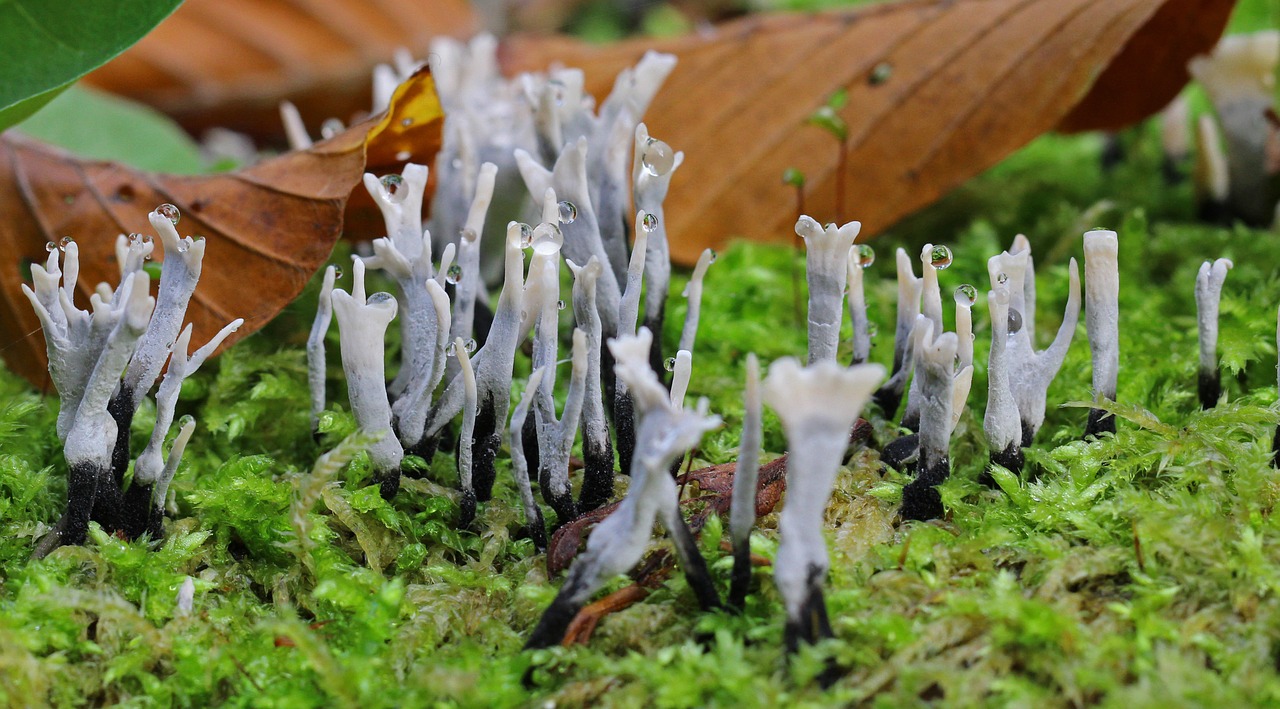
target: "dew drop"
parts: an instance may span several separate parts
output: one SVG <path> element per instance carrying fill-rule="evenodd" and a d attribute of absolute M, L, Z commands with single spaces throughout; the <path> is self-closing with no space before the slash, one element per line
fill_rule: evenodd
<path fill-rule="evenodd" d="M 528 312 L 524 310 L 523 309 L 520 313 L 520 320 L 523 321 L 527 319 L 528 319 Z"/>
<path fill-rule="evenodd" d="M 446 347 L 445 352 L 448 357 L 452 357 L 456 356 L 456 342 L 450 342 Z"/>
<path fill-rule="evenodd" d="M 1012 335 L 1020 331 L 1023 325 L 1023 321 L 1021 313 L 1017 309 L 1010 308 L 1008 311 L 1008 319 L 1007 323 L 1008 329 L 1008 334 Z"/>
<path fill-rule="evenodd" d="M 380 183 L 385 191 L 389 200 L 393 203 L 400 203 L 404 201 L 408 194 L 408 188 L 402 176 L 398 174 L 389 174 L 384 176 L 380 179 Z"/>
<path fill-rule="evenodd" d="M 188 426 L 194 424 L 195 420 L 193 416 L 189 414 L 186 414 L 181 417 L 178 422 L 179 430 Z"/>
<path fill-rule="evenodd" d="M 174 205 L 169 203 L 165 203 L 156 208 L 156 212 L 169 220 L 175 227 L 179 222 L 181 218 L 181 214 L 178 208 Z"/>
<path fill-rule="evenodd" d="M 1005 272 L 1001 272 L 996 276 L 997 284 L 1001 285 L 1005 285 L 1009 280 L 1009 276 Z"/>
<path fill-rule="evenodd" d="M 58 244 L 52 241 L 48 241 L 46 244 L 46 252 L 51 253 L 58 250 Z"/>
<path fill-rule="evenodd" d="M 462 269 L 460 265 L 456 263 L 450 265 L 446 273 L 446 281 L 450 284 L 456 284 L 462 279 Z"/>
<path fill-rule="evenodd" d="M 935 269 L 944 270 L 952 264 L 953 260 L 953 255 L 950 249 L 945 245 L 940 244 L 933 246 L 931 253 L 931 264 Z"/>
<path fill-rule="evenodd" d="M 59 242 L 59 249 L 65 250 L 70 244 L 74 243 L 74 239 L 70 236 L 63 236 Z"/>
<path fill-rule="evenodd" d="M 658 217 L 654 214 L 646 214 L 642 221 L 642 228 L 647 232 L 652 232 L 658 227 Z"/>
<path fill-rule="evenodd" d="M 962 303 L 972 306 L 976 301 L 977 297 L 977 291 L 976 287 L 970 284 L 962 284 L 955 289 L 954 294 L 955 302 Z"/>
<path fill-rule="evenodd" d="M 468 338 L 464 343 L 464 348 L 467 353 L 470 354 L 475 352 L 478 346 L 476 340 L 472 338 Z"/>
<path fill-rule="evenodd" d="M 676 363 L 676 357 L 669 357 L 665 362 L 665 369 L 669 372 L 674 371 Z"/>
<path fill-rule="evenodd" d="M 344 269 L 340 266 L 334 266 L 334 276 L 335 280 L 341 279 L 344 275 Z"/>
<path fill-rule="evenodd" d="M 140 234 L 140 240 L 142 244 L 148 244 L 152 243 L 153 239 L 151 235 L 147 234 Z"/>
<path fill-rule="evenodd" d="M 410 127 L 413 123 L 413 119 L 410 117 L 405 117 L 400 122 L 401 127 Z"/>
<path fill-rule="evenodd" d="M 519 223 L 520 235 L 520 247 L 525 250 L 531 246 L 533 229 L 528 223 Z"/>
<path fill-rule="evenodd" d="M 868 244 L 856 244 L 858 264 L 863 268 L 869 268 L 875 261 L 876 256 L 873 248 Z"/>
<path fill-rule="evenodd" d="M 461 229 L 460 236 L 461 240 L 466 243 L 474 243 L 479 237 L 478 233 L 474 229 L 468 228 Z"/>
<path fill-rule="evenodd" d="M 323 139 L 330 139 L 345 129 L 343 122 L 336 118 L 329 118 L 321 123 L 320 132 Z"/>
<path fill-rule="evenodd" d="M 675 157 L 674 152 L 668 144 L 663 141 L 653 138 L 649 138 L 644 146 L 641 158 L 642 164 L 646 171 L 653 176 L 664 176 L 674 168 Z"/>
<path fill-rule="evenodd" d="M 708 263 L 711 264 L 716 262 L 718 255 L 714 250 L 708 249 L 709 254 Z"/>
<path fill-rule="evenodd" d="M 578 215 L 577 207 L 571 202 L 566 200 L 558 203 L 559 222 L 566 224 L 574 223 Z"/>
<path fill-rule="evenodd" d="M 891 64 L 887 62 L 883 62 L 876 65 L 872 70 L 868 78 L 869 84 L 876 86 L 884 84 L 891 76 L 893 72 L 893 68 Z"/>
<path fill-rule="evenodd" d="M 451 168 L 455 170 L 461 170 L 463 166 L 463 161 L 459 158 L 453 158 L 450 163 Z"/>
<path fill-rule="evenodd" d="M 566 308 L 566 304 L 564 300 L 558 300 L 557 303 L 557 309 L 562 311 Z"/>

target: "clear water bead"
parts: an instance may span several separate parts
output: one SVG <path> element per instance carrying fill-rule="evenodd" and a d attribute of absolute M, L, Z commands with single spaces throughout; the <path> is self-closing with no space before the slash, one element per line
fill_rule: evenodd
<path fill-rule="evenodd" d="M 708 249 L 709 256 L 708 261 L 709 264 L 717 262 L 718 254 L 714 250 Z"/>
<path fill-rule="evenodd" d="M 858 263 L 862 268 L 869 268 L 875 261 L 876 256 L 873 248 L 867 244 L 857 244 L 854 246 L 857 255 Z"/>
<path fill-rule="evenodd" d="M 408 189 L 402 176 L 398 174 L 389 174 L 381 177 L 380 182 L 388 197 L 392 203 L 399 203 L 404 201 L 408 193 Z"/>
<path fill-rule="evenodd" d="M 452 357 L 456 356 L 456 342 L 450 342 L 446 347 L 445 352 L 448 357 Z"/>
<path fill-rule="evenodd" d="M 456 263 L 450 265 L 446 272 L 446 281 L 450 284 L 456 284 L 462 279 L 462 269 L 460 265 Z"/>
<path fill-rule="evenodd" d="M 63 236 L 59 242 L 59 249 L 65 250 L 70 244 L 74 243 L 74 239 L 69 236 Z"/>
<path fill-rule="evenodd" d="M 1008 318 L 1007 322 L 1008 330 L 1008 334 L 1012 335 L 1020 331 L 1023 325 L 1023 319 L 1021 314 L 1017 309 L 1010 308 L 1008 311 Z"/>
<path fill-rule="evenodd" d="M 566 200 L 558 202 L 558 217 L 560 222 L 566 224 L 570 224 L 574 222 L 578 215 L 578 208 L 571 202 Z"/>
<path fill-rule="evenodd" d="M 558 300 L 557 303 L 557 309 L 562 311 L 566 308 L 566 304 L 564 300 Z"/>
<path fill-rule="evenodd" d="M 52 241 L 48 241 L 46 244 L 46 252 L 51 253 L 58 250 L 58 244 Z"/>
<path fill-rule="evenodd" d="M 641 158 L 642 165 L 648 173 L 654 176 L 664 176 L 674 168 L 675 158 L 674 152 L 668 144 L 663 141 L 653 138 L 649 138 L 644 146 Z"/>
<path fill-rule="evenodd" d="M 658 217 L 654 214 L 649 213 L 644 216 L 641 223 L 643 229 L 647 232 L 652 232 L 658 227 Z"/>
<path fill-rule="evenodd" d="M 977 291 L 976 287 L 970 284 L 962 284 L 955 289 L 954 296 L 956 302 L 966 304 L 971 306 L 976 302 L 977 296 Z"/>
<path fill-rule="evenodd" d="M 193 416 L 189 414 L 186 414 L 181 417 L 178 422 L 179 431 L 180 430 L 186 427 L 195 423 L 195 420 Z"/>
<path fill-rule="evenodd" d="M 181 216 L 180 210 L 174 205 L 169 203 L 165 203 L 156 208 L 156 212 L 170 221 L 175 226 L 179 223 Z"/>
<path fill-rule="evenodd" d="M 330 139 L 345 129 L 343 122 L 336 118 L 329 118 L 321 123 L 320 132 L 323 139 Z"/>
<path fill-rule="evenodd" d="M 665 362 L 665 367 L 666 371 L 670 372 L 674 371 L 676 363 L 676 357 L 669 357 Z"/>
<path fill-rule="evenodd" d="M 533 229 L 528 223 L 519 223 L 520 235 L 520 247 L 525 250 L 531 246 L 532 240 Z"/>
<path fill-rule="evenodd" d="M 341 279 L 344 275 L 344 271 L 342 267 L 335 265 L 334 270 L 334 276 L 335 280 Z"/>
<path fill-rule="evenodd" d="M 940 244 L 933 246 L 930 257 L 932 266 L 936 269 L 943 270 L 950 266 L 953 261 L 953 255 L 950 249 L 945 245 Z"/>
<path fill-rule="evenodd" d="M 468 338 L 464 343 L 464 348 L 467 353 L 470 354 L 475 352 L 478 346 L 477 341 L 472 338 Z"/>
<path fill-rule="evenodd" d="M 996 279 L 998 285 L 1004 285 L 1009 281 L 1009 277 L 1006 273 L 1002 272 L 998 274 Z"/>

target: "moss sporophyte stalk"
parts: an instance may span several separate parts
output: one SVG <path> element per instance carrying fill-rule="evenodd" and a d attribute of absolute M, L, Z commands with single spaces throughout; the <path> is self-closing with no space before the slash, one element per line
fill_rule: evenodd
<path fill-rule="evenodd" d="M 794 225 L 806 251 L 740 244 L 673 274 L 663 203 L 684 157 L 640 122 L 675 60 L 653 52 L 623 72 L 597 108 L 573 68 L 502 79 L 492 38 L 439 45 L 445 143 L 436 164 L 363 179 L 387 232 L 320 273 L 297 313 L 203 367 L 238 319 L 190 355 L 192 328 L 182 322 L 211 242 L 179 237 L 180 215 L 168 204 L 149 214 L 164 255 L 155 297 L 145 264 L 157 241 L 120 236 L 115 249 L 122 277 L 77 308 L 79 242 L 54 243 L 25 290 L 44 327 L 57 411 L 0 373 L 0 492 L 0 663 L 33 679 L 0 679 L 0 697 L 123 700 L 371 705 L 492 704 L 748 705 L 947 702 L 1072 705 L 1139 698 L 1280 701 L 1274 658 L 1280 631 L 1280 529 L 1271 513 L 1280 498 L 1272 462 L 1280 454 L 1272 323 L 1280 248 L 1273 233 L 1186 224 L 1190 186 L 1159 174 L 1153 127 L 1139 129 L 1122 173 L 1101 172 L 1098 139 L 1050 137 L 974 184 L 973 192 L 1054 202 L 994 207 L 987 219 L 956 225 L 949 245 L 932 243 L 935 225 L 903 225 L 893 261 L 859 242 L 860 223 L 825 223 L 802 213 Z M 405 62 L 375 73 L 375 110 L 415 67 Z M 803 260 L 807 307 L 794 319 L 790 268 Z M 296 108 L 281 110 L 294 145 L 310 143 Z M 1028 169 L 1045 173 L 1049 197 L 1021 192 Z M 1084 208 L 1113 191 L 1122 207 Z M 425 192 L 432 170 L 438 186 L 424 221 Z M 1100 211 L 1119 228 L 1087 228 Z M 1063 313 L 1049 325 L 1037 310 Z"/>

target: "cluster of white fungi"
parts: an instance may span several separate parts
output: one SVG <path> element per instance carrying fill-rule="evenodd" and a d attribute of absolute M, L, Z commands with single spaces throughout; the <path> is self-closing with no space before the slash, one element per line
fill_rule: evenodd
<path fill-rule="evenodd" d="M 631 477 L 624 498 L 593 531 L 556 597 L 527 641 L 530 648 L 560 643 L 571 620 L 605 582 L 640 562 L 660 521 L 703 609 L 721 605 L 716 586 L 680 509 L 674 466 L 720 422 L 703 400 L 686 407 L 703 279 L 715 253 L 704 253 L 685 292 L 689 306 L 676 353 L 667 357 L 661 339 L 670 270 L 663 201 L 683 155 L 650 135 L 640 118 L 674 64 L 674 57 L 652 53 L 622 73 L 598 110 L 583 89 L 583 73 L 566 68 L 505 81 L 497 72 L 492 37 L 442 45 L 437 78 L 448 119 L 430 223 L 421 218 L 428 167 L 410 164 L 399 175 L 365 176 L 365 187 L 383 212 L 387 234 L 353 259 L 348 287 L 337 267 L 327 268 L 308 349 L 314 425 L 325 408 L 325 335 L 336 316 L 350 408 L 361 430 L 378 438 L 368 451 L 383 496 L 396 496 L 406 453 L 430 459 L 444 440 L 456 441 L 463 527 L 492 496 L 498 454 L 507 449 L 529 536 L 545 550 L 549 529 L 534 495 L 534 483 L 560 526 L 612 500 L 616 472 Z M 979 290 L 966 284 L 954 289 L 955 331 L 945 331 L 939 274 L 954 258 L 947 246 L 928 244 L 920 251 L 920 277 L 907 251 L 895 253 L 899 292 L 892 368 L 865 362 L 871 345 L 862 274 L 875 255 L 857 240 L 859 223 L 824 225 L 802 216 L 794 227 L 806 246 L 808 351 L 805 362 L 789 357 L 773 362 L 762 380 L 756 356 L 748 354 L 744 421 L 729 519 L 736 567 L 730 606 L 740 606 L 750 581 L 748 539 L 755 521 L 763 406 L 776 411 L 788 441 L 787 484 L 773 574 L 786 608 L 788 647 L 832 635 L 822 591 L 829 565 L 823 515 L 864 407 L 873 400 L 887 419 L 902 408 L 902 435 L 882 447 L 882 461 L 915 477 L 903 490 L 901 516 L 924 521 L 945 513 L 938 487 L 950 474 L 950 439 L 969 397 L 974 372 L 972 314 Z M 90 519 L 131 537 L 161 534 L 166 492 L 195 423 L 184 419 L 166 457 L 162 454 L 181 384 L 241 321 L 232 323 L 192 356 L 187 354 L 192 329 L 179 327 L 200 273 L 205 243 L 177 236 L 178 210 L 166 204 L 150 216 L 166 252 L 156 298 L 143 265 L 154 245 L 148 236 L 119 237 L 120 285 L 98 285 L 88 312 L 76 308 L 77 244 L 54 245 L 26 292 L 45 327 L 52 379 L 62 399 L 58 427 L 71 474 L 66 514 L 37 551 L 83 542 Z M 1019 235 L 1008 250 L 989 259 L 991 342 L 984 427 L 992 462 L 1016 473 L 1045 416 L 1046 393 L 1069 348 L 1082 307 L 1081 281 L 1075 260 L 1070 261 L 1067 306 L 1055 339 L 1037 351 L 1035 273 L 1030 243 Z M 1084 234 L 1084 310 L 1092 357 L 1094 401 L 1115 400 L 1119 364 L 1117 234 L 1097 229 Z M 1200 392 L 1205 407 L 1218 401 L 1217 309 L 1229 260 L 1202 267 L 1195 289 L 1201 320 Z M 170 365 L 158 389 L 156 430 L 125 485 L 132 414 L 156 382 L 167 359 Z M 493 205 L 510 202 L 514 177 L 523 182 L 528 221 L 494 227 L 486 219 Z M 567 395 L 559 413 L 554 399 L 564 309 L 572 312 Z M 532 371 L 517 402 L 512 400 L 514 362 L 530 338 Z M 378 71 L 376 99 L 383 103 L 413 64 Z M 384 369 L 387 328 L 399 320 L 400 364 L 391 376 Z M 570 455 L 580 431 L 584 472 L 576 500 L 570 478 Z M 837 362 L 845 310 L 852 321 L 853 364 Z M 1114 431 L 1114 419 L 1101 406 L 1089 414 L 1087 435 Z M 309 141 L 295 111 L 283 112 L 296 145 Z M 367 292 L 369 270 L 380 271 L 395 292 Z M 570 294 L 560 292 L 564 265 L 574 278 Z"/>

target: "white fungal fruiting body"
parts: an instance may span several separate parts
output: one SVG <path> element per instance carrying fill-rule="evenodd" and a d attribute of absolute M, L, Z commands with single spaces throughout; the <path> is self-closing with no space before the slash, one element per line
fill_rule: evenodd
<path fill-rule="evenodd" d="M 1266 117 L 1274 102 L 1275 67 L 1280 61 L 1280 31 L 1266 31 L 1222 38 L 1211 55 L 1194 58 L 1189 65 L 1191 73 L 1210 97 L 1226 143 L 1227 196 L 1233 213 L 1254 224 L 1269 224 L 1275 212 L 1270 185 L 1271 175 L 1267 161 L 1267 143 L 1273 131 Z M 1202 141 L 1202 147 L 1211 145 Z"/>
<path fill-rule="evenodd" d="M 317 310 L 307 342 L 308 382 L 311 400 L 311 426 L 313 433 L 318 431 L 319 417 L 326 407 L 326 358 L 325 337 L 331 322 L 332 312 L 332 292 L 336 278 L 336 267 L 328 266 L 325 270 L 320 291 L 318 295 Z"/>
<path fill-rule="evenodd" d="M 746 384 L 744 392 L 744 405 L 743 424 L 733 482 L 729 525 L 735 557 L 731 605 L 741 606 L 750 577 L 749 536 L 756 519 L 756 503 L 760 457 L 762 446 L 762 397 L 760 385 L 759 362 L 754 353 L 748 353 L 746 361 Z"/>
<path fill-rule="evenodd" d="M 368 434 L 382 436 L 370 448 L 370 458 L 379 476 L 397 474 L 403 455 L 403 448 L 398 438 L 390 433 L 392 412 L 385 381 L 384 360 L 385 332 L 390 323 L 396 316 L 398 307 L 394 297 L 386 293 L 376 293 L 366 299 L 363 263 L 357 258 L 353 264 L 353 285 L 352 294 L 340 289 L 333 290 L 332 303 L 340 334 L 340 350 L 353 414 L 360 428 Z"/>
<path fill-rule="evenodd" d="M 785 358 L 772 363 L 763 384 L 763 400 L 778 413 L 788 440 L 788 475 L 787 494 L 779 522 L 779 547 L 775 560 L 774 577 L 787 609 L 789 635 L 799 632 L 808 641 L 819 639 L 801 625 L 807 606 L 820 590 L 829 565 L 823 531 L 824 511 L 834 486 L 835 477 L 848 444 L 850 430 L 877 386 L 885 376 L 881 365 L 867 364 L 846 368 L 826 359 L 803 368 L 795 358 Z"/>
<path fill-rule="evenodd" d="M 988 366 L 988 398 L 984 421 L 984 430 L 990 449 L 1001 453 L 1019 448 L 1022 440 L 1021 421 L 1017 405 L 1012 392 L 1010 359 L 1007 353 L 1009 340 L 1008 323 L 1011 296 L 1008 287 L 1000 283 L 987 295 L 991 321 L 992 335 Z"/>
<path fill-rule="evenodd" d="M 806 246 L 806 277 L 809 288 L 808 315 L 808 359 L 810 363 L 835 360 L 844 308 L 844 293 L 848 276 L 848 255 L 861 226 L 859 222 L 850 222 L 838 227 L 833 224 L 823 227 L 810 217 L 802 216 L 795 225 L 795 232 L 804 239 Z"/>
<path fill-rule="evenodd" d="M 684 324 L 677 349 L 692 352 L 695 343 L 699 321 L 704 279 L 709 266 L 715 259 L 715 252 L 708 248 L 703 251 L 699 258 L 682 294 L 687 300 L 688 305 Z"/>
<path fill-rule="evenodd" d="M 1008 383 L 1021 420 L 1022 446 L 1028 446 L 1044 420 L 1048 388 L 1060 369 L 1072 340 L 1080 313 L 1080 286 L 1078 265 L 1073 258 L 1069 263 L 1069 284 L 1068 299 L 1062 322 L 1052 343 L 1044 350 L 1036 351 L 1034 344 L 1034 322 L 1028 319 L 1027 312 L 1034 314 L 1034 300 L 1028 300 L 1027 280 L 1034 277 L 1031 267 L 1031 253 L 1028 245 L 1012 253 L 1007 251 L 988 260 L 989 277 L 993 288 L 1004 287 L 1008 294 L 1006 339 L 1003 354 L 1009 375 Z"/>
<path fill-rule="evenodd" d="M 602 271 L 602 265 L 594 258 L 581 268 L 569 260 L 568 264 L 574 275 L 573 306 L 575 321 L 585 334 L 587 346 L 587 366 L 582 414 L 583 453 L 585 468 L 579 502 L 582 511 L 594 509 L 612 497 L 614 469 L 613 450 L 604 409 L 601 363 L 602 333 L 596 298 L 596 283 Z"/>
<path fill-rule="evenodd" d="M 870 356 L 870 335 L 864 287 L 864 267 L 857 246 L 849 249 L 847 271 L 848 308 L 852 327 L 852 364 L 864 363 Z"/>
<path fill-rule="evenodd" d="M 1229 259 L 1218 259 L 1213 262 L 1204 262 L 1198 272 L 1195 290 L 1198 320 L 1199 360 L 1199 394 L 1202 407 L 1209 408 L 1215 405 L 1221 393 L 1220 376 L 1217 353 L 1220 297 L 1228 270 L 1234 265 Z"/>
<path fill-rule="evenodd" d="M 1085 263 L 1085 305 L 1086 329 L 1090 345 L 1092 361 L 1092 383 L 1094 402 L 1116 398 L 1119 363 L 1119 313 L 1118 300 L 1119 286 L 1117 233 L 1109 230 L 1092 230 L 1083 235 Z M 1096 409 L 1090 413 L 1090 423 L 1085 434 L 1090 434 L 1108 430 L 1114 431 L 1114 418 Z"/>

